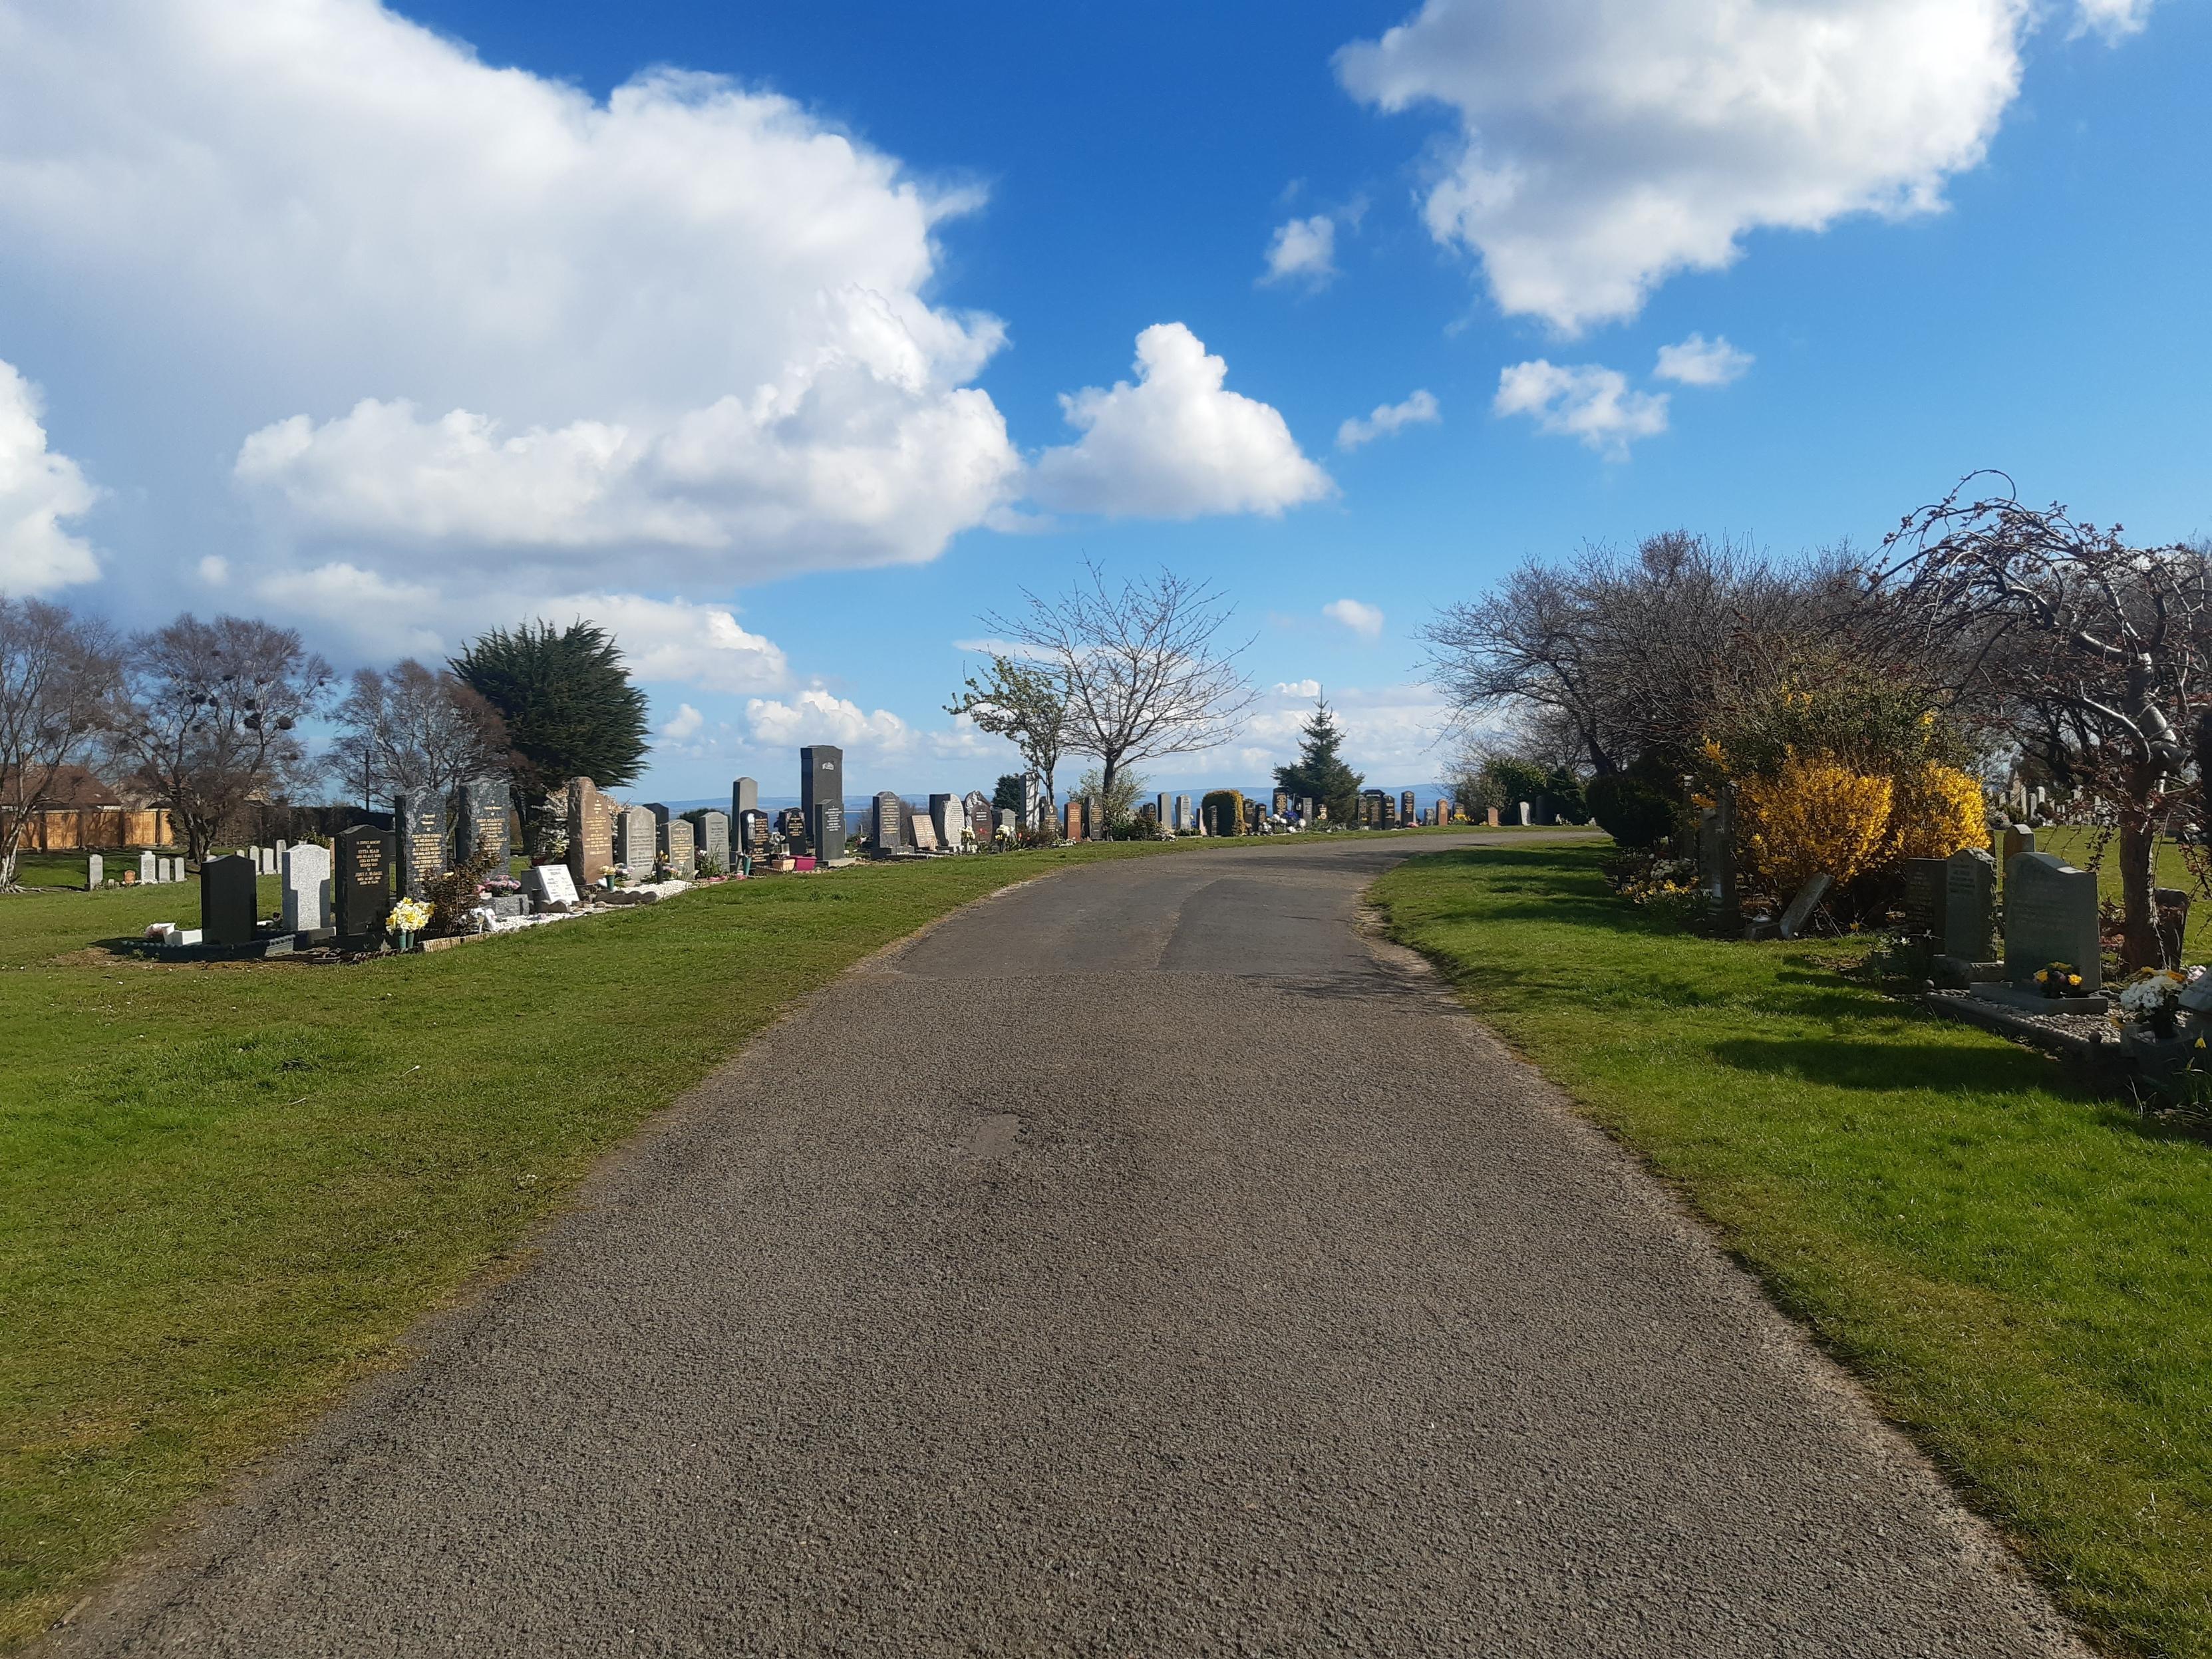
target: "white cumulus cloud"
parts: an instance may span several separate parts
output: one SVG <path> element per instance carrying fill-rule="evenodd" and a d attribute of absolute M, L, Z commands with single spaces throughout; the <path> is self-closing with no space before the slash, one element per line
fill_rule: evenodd
<path fill-rule="evenodd" d="M 1659 348 L 1655 376 L 1688 386 L 1708 387 L 1724 386 L 1741 377 L 1755 361 L 1753 355 L 1735 348 L 1723 336 L 1709 341 L 1700 333 L 1693 333 L 1680 343 Z"/>
<path fill-rule="evenodd" d="M 1380 638 L 1384 623 L 1384 614 L 1379 608 L 1350 598 L 1341 598 L 1322 606 L 1323 614 L 1363 640 L 1371 642 Z"/>
<path fill-rule="evenodd" d="M 100 564 L 89 544 L 63 528 L 61 520 L 82 514 L 94 505 L 97 495 L 74 459 L 50 450 L 36 390 L 11 364 L 0 361 L 0 592 L 24 597 L 98 579 Z"/>
<path fill-rule="evenodd" d="M 1492 409 L 1499 416 L 1526 415 L 1534 419 L 1540 432 L 1573 437 L 1611 459 L 1624 459 L 1632 441 L 1661 434 L 1668 428 L 1668 394 L 1632 392 L 1620 372 L 1597 365 L 1561 366 L 1540 359 L 1504 368 Z"/>
<path fill-rule="evenodd" d="M 1299 280 L 1320 288 L 1338 274 L 1334 264 L 1335 223 L 1329 216 L 1322 214 L 1291 220 L 1275 228 L 1266 254 L 1266 268 L 1260 281 L 1265 284 Z"/>
<path fill-rule="evenodd" d="M 1334 487 L 1326 473 L 1302 453 L 1278 410 L 1225 389 L 1226 363 L 1211 354 L 1188 327 L 1179 322 L 1153 325 L 1137 336 L 1136 382 L 1118 381 L 1109 389 L 1091 387 L 1060 398 L 1065 418 L 1084 435 L 1076 444 L 1046 449 L 1031 469 L 1030 494 L 1048 508 L 1112 515 L 1187 519 L 1206 514 L 1250 512 L 1270 515 L 1331 494 Z"/>
<path fill-rule="evenodd" d="M 2147 25 L 2154 0 L 2079 0 L 2072 35 L 2096 33 L 2110 44 L 2142 31 Z"/>
<path fill-rule="evenodd" d="M 689 703 L 680 703 L 677 713 L 660 726 L 660 734 L 672 742 L 683 743 L 696 736 L 705 724 L 704 717 L 699 709 Z"/>
<path fill-rule="evenodd" d="M 1436 422 L 1441 417 L 1437 398 L 1425 389 L 1417 389 L 1400 404 L 1379 405 L 1365 418 L 1348 418 L 1340 424 L 1336 441 L 1339 447 L 1348 451 L 1382 436 L 1394 434 L 1408 425 Z"/>
<path fill-rule="evenodd" d="M 878 757 L 903 754 L 913 746 L 915 731 L 896 714 L 881 708 L 870 712 L 818 685 L 799 691 L 789 700 L 755 697 L 746 703 L 746 719 L 755 742 L 779 749 L 825 742 L 849 750 L 863 749 Z"/>
<path fill-rule="evenodd" d="M 970 382 L 1004 338 L 997 319 L 933 304 L 939 228 L 980 205 L 976 191 L 918 182 L 898 162 L 782 97 L 712 76 L 655 69 L 596 99 L 570 84 L 488 64 L 372 0 L 130 0 L 81 7 L 0 0 L 0 289 L 32 296 L 146 391 L 107 426 L 102 471 L 197 489 L 211 523 L 235 489 L 258 512 L 268 544 L 232 558 L 311 570 L 337 560 L 465 601 L 470 589 L 517 584 L 540 592 L 628 586 L 637 548 L 678 549 L 690 562 L 669 585 L 927 559 L 1010 500 L 1020 463 L 990 398 Z M 203 465 L 210 435 L 236 453 L 228 480 Z"/>
<path fill-rule="evenodd" d="M 1435 239 L 1479 254 L 1494 299 L 1505 313 L 1541 317 L 1565 332 L 1634 314 L 1655 286 L 1676 270 L 1723 269 L 1740 255 L 1743 235 L 1761 227 L 1815 231 L 1850 213 L 1902 217 L 1940 210 L 1947 179 L 1978 165 L 2021 81 L 2020 42 L 2033 15 L 2023 0 L 1428 0 L 1403 24 L 1339 52 L 1338 74 L 1352 94 L 1387 112 L 1437 103 L 1455 112 L 1459 136 L 1424 203 Z M 2107 34 L 2140 20 L 2142 0 L 2081 0 Z"/>
<path fill-rule="evenodd" d="M 703 690 L 742 694 L 781 689 L 791 678 L 785 652 L 769 639 L 743 629 L 729 608 L 640 595 L 599 593 L 556 597 L 543 603 L 541 613 L 558 624 L 578 617 L 605 626 L 621 647 L 633 676 L 643 681 L 684 684 Z"/>

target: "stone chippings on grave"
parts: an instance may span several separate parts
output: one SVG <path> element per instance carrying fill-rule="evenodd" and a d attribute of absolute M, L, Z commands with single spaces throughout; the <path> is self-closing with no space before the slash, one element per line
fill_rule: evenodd
<path fill-rule="evenodd" d="M 566 860 L 574 885 L 580 890 L 597 884 L 614 862 L 615 805 L 587 776 L 570 780 L 567 787 L 568 849 Z"/>
<path fill-rule="evenodd" d="M 1992 958 L 1996 868 L 1989 854 L 1977 848 L 1957 851 L 1943 862 L 1945 876 L 1940 927 L 1942 953 L 1969 963 L 1985 963 Z"/>
<path fill-rule="evenodd" d="M 209 945 L 239 945 L 252 943 L 255 936 L 258 904 L 258 870 L 250 856 L 238 855 L 211 860 L 204 864 L 200 872 L 203 934 Z"/>
<path fill-rule="evenodd" d="M 433 797 L 403 794 L 395 798 L 393 818 L 398 840 L 398 854 L 399 880 L 403 896 L 421 898 L 428 884 L 447 868 L 445 845 L 447 825 L 444 802 Z"/>
<path fill-rule="evenodd" d="M 394 857 L 393 836 L 372 826 L 360 826 L 342 831 L 336 838 L 332 885 L 334 924 L 341 936 L 360 939 L 381 928 L 392 903 L 391 880 Z"/>
<path fill-rule="evenodd" d="M 672 878 L 689 881 L 696 874 L 696 846 L 694 827 L 688 820 L 678 817 L 659 829 L 665 842 L 668 868 Z"/>
<path fill-rule="evenodd" d="M 2094 872 L 2075 870 L 2051 854 L 2026 853 L 2015 858 L 2007 868 L 2005 887 L 2005 971 L 2014 986 L 2033 985 L 2034 973 L 2056 961 L 2070 964 L 2083 980 L 2078 995 L 2092 995 L 2100 989 L 2101 972 L 2097 878 Z"/>
<path fill-rule="evenodd" d="M 289 933 L 317 933 L 331 927 L 331 858 L 328 850 L 314 843 L 298 843 L 287 848 L 281 877 L 283 891 L 283 929 Z"/>

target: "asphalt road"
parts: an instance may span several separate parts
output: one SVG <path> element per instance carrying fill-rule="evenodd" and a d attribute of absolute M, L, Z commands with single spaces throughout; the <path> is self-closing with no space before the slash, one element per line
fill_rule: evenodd
<path fill-rule="evenodd" d="M 1368 841 L 1142 859 L 1073 871 L 988 900 L 845 977 L 764 1037 L 598 1177 L 532 1268 L 428 1332 L 420 1361 L 367 1395 L 59 1639 L 61 1652 L 219 1655 L 2025 1655 L 2078 1651 L 2041 1600 L 1923 1466 L 1647 1179 L 1453 1006 L 1418 963 L 1362 940 L 1357 895 L 1402 848 Z"/>

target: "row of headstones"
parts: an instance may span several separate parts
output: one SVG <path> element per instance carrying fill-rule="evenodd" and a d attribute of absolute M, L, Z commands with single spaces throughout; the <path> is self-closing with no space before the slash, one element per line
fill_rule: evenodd
<path fill-rule="evenodd" d="M 995 808 L 989 798 L 974 790 L 961 797 L 946 792 L 930 794 L 926 808 L 916 808 L 893 791 L 877 793 L 857 825 L 858 839 L 881 856 L 912 852 L 953 852 L 988 844 L 1003 832 L 1011 833 L 1018 827 L 1015 810 Z"/>
<path fill-rule="evenodd" d="M 141 853 L 138 857 L 136 874 L 137 884 L 143 886 L 179 884 L 185 879 L 185 860 L 181 855 L 173 856 L 160 855 L 149 851 Z M 100 890 L 107 881 L 106 858 L 96 851 L 88 855 L 87 888 L 93 890 Z"/>
<path fill-rule="evenodd" d="M 2082 994 L 2095 994 L 2101 984 L 2101 934 L 2098 881 L 2095 872 L 2073 868 L 2055 854 L 2034 851 L 2032 834 L 2014 830 L 2004 835 L 2002 965 L 2006 978 L 2015 985 L 2028 985 L 2037 972 L 2054 963 L 2065 963 L 2081 975 Z M 1907 860 L 1904 866 L 1905 921 L 1913 930 L 1932 936 L 1942 954 L 1971 966 L 1986 963 L 1992 957 L 1997 896 L 1997 860 L 1990 852 L 1969 848 L 1942 860 Z"/>

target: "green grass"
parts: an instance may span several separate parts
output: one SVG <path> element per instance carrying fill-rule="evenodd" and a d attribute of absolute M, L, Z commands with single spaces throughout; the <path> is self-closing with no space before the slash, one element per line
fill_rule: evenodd
<path fill-rule="evenodd" d="M 783 1006 L 865 955 L 973 897 L 1069 863 L 1231 846 L 1294 847 L 1285 839 L 1095 845 L 720 885 L 663 905 L 430 955 L 336 967 L 285 963 L 171 966 L 115 957 L 94 941 L 136 939 L 151 921 L 198 924 L 198 886 L 0 896 L 0 1647 L 40 1630 L 182 1503 L 210 1490 L 392 1352 L 410 1323 L 495 1266 L 573 1189 L 595 1158 L 738 1049 Z M 262 912 L 278 908 L 277 880 L 260 882 Z"/>
<path fill-rule="evenodd" d="M 2212 1146 L 2083 1093 L 2051 1062 L 1996 1038 L 1885 1000 L 1831 970 L 1848 945 L 1729 943 L 1670 933 L 1613 896 L 1598 876 L 1599 849 L 1553 847 L 1437 854 L 1404 865 L 1376 885 L 1397 936 L 1444 963 L 1469 1004 L 1679 1190 L 1789 1310 L 1865 1380 L 1875 1398 L 2013 1539 L 2062 1605 L 2114 1647 L 2149 1655 L 2212 1656 Z"/>

